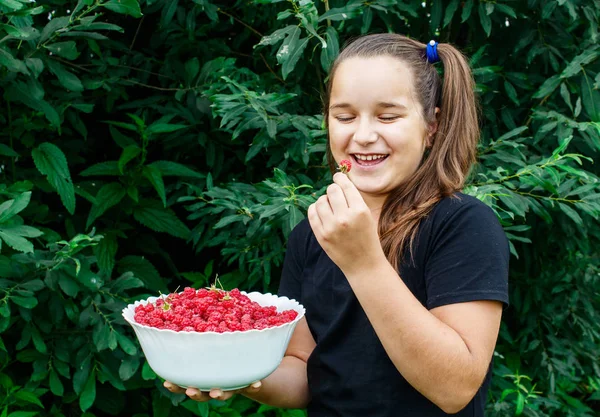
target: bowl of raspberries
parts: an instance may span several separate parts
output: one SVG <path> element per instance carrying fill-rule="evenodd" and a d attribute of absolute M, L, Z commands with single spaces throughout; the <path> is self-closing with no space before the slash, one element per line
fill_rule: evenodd
<path fill-rule="evenodd" d="M 205 391 L 216 388 L 226 391 L 239 389 L 265 378 L 277 368 L 281 361 L 296 325 L 305 313 L 304 307 L 297 301 L 275 295 L 256 292 L 247 293 L 236 289 L 228 291 L 213 286 L 196 290 L 187 286 L 183 291 L 137 301 L 123 309 L 123 317 L 133 328 L 151 368 L 161 377 L 184 388 L 193 387 Z"/>

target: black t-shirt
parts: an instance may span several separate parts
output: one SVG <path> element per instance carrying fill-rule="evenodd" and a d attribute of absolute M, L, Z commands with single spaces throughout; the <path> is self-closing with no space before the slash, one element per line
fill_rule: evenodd
<path fill-rule="evenodd" d="M 317 344 L 307 363 L 307 374 L 311 400 L 308 406 L 309 417 L 353 416 L 360 417 L 426 417 L 447 416 L 444 412 L 412 387 L 397 370 L 388 356 L 344 275 L 321 248 L 305 218 L 290 234 L 279 291 L 279 295 L 295 299 L 305 306 L 307 323 Z M 414 263 L 406 250 L 398 269 L 399 275 L 418 300 L 428 309 L 448 304 L 478 300 L 498 300 L 508 306 L 508 275 L 509 253 L 508 241 L 494 212 L 479 200 L 457 192 L 455 196 L 442 199 L 422 222 L 413 248 Z M 470 404 L 454 416 L 467 417 L 482 417 L 491 375 L 491 363 L 484 383 Z M 377 285 L 377 276 L 373 276 L 373 285 Z"/>

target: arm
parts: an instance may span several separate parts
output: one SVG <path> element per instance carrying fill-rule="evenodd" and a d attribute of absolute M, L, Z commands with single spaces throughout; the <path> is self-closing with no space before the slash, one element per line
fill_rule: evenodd
<path fill-rule="evenodd" d="M 447 413 L 457 413 L 469 403 L 483 382 L 490 363 L 499 329 L 502 307 L 499 301 L 477 301 L 447 305 L 428 310 L 414 297 L 384 257 L 377 266 L 347 274 L 347 278 L 389 357 L 402 375 L 413 387 Z M 368 278 L 378 276 L 376 287 Z"/>
<path fill-rule="evenodd" d="M 294 331 L 282 362 L 274 372 L 262 381 L 261 389 L 255 393 L 242 393 L 246 396 L 261 403 L 283 408 L 306 408 L 309 401 L 309 394 L 307 378 L 307 361 L 316 344 L 306 322 L 306 318 L 302 318 L 298 323 Z"/>

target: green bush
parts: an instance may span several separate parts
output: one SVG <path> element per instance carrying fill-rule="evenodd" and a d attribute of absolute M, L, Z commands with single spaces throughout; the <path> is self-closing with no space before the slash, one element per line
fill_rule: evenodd
<path fill-rule="evenodd" d="M 3 93 L 0 116 L 0 408 L 3 417 L 94 415 L 176 416 L 302 416 L 303 410 L 278 410 L 238 396 L 226 402 L 197 403 L 166 391 L 145 361 L 132 332 L 119 313 L 128 302 L 183 286 L 206 287 L 217 274 L 225 287 L 276 292 L 287 235 L 331 180 L 324 159 L 326 137 L 320 112 L 329 65 L 347 40 L 360 34 L 394 30 L 427 42 L 431 37 L 458 45 L 469 57 L 476 78 L 482 113 L 482 138 L 478 160 L 465 190 L 495 209 L 511 241 L 511 306 L 505 313 L 495 356 L 494 379 L 488 404 L 489 416 L 595 416 L 600 406 L 600 261 L 598 256 L 600 199 L 597 167 L 592 164 L 600 149 L 600 47 L 598 29 L 600 1 L 568 0 L 489 1 L 301 0 L 186 0 L 0 0 L 0 83 Z"/>

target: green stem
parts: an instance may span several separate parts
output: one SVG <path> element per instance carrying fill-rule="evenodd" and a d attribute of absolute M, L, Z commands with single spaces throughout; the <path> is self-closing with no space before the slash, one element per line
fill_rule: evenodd
<path fill-rule="evenodd" d="M 324 0 L 325 10 L 327 13 L 330 9 L 329 2 L 329 0 Z M 332 24 L 330 19 L 327 19 L 327 25 L 330 26 Z"/>

